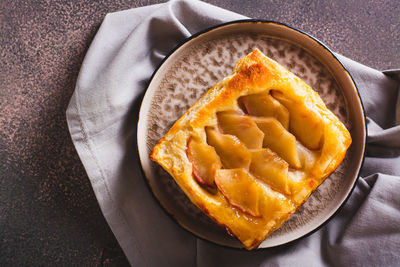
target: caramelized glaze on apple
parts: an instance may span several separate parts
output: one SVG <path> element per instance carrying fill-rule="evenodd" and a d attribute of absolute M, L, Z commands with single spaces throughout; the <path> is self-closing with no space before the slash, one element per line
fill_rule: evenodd
<path fill-rule="evenodd" d="M 286 162 L 269 149 L 265 148 L 263 149 L 253 150 L 249 151 L 251 152 L 252 159 L 250 167 L 250 172 L 258 178 L 264 182 L 277 190 L 286 194 L 290 193 L 287 180 L 288 178 L 288 163 Z"/>
<path fill-rule="evenodd" d="M 319 115 L 320 114 L 312 113 L 303 107 L 303 103 L 297 102 L 290 99 L 286 97 L 279 91 L 273 91 L 272 96 L 284 105 L 288 109 L 290 114 L 290 118 L 289 129 L 299 140 L 303 144 L 309 149 L 316 150 L 320 148 L 322 144 L 322 139 L 324 132 L 324 125 Z"/>
<path fill-rule="evenodd" d="M 263 144 L 264 134 L 257 126 L 255 122 L 250 118 L 248 116 L 230 112 L 218 112 L 217 115 L 219 125 L 223 132 L 227 134 L 233 135 L 238 137 L 240 141 L 245 144 L 247 148 L 252 149 L 256 149 L 261 148 Z"/>
<path fill-rule="evenodd" d="M 296 144 L 296 145 L 299 157 L 301 163 L 302 169 L 306 171 L 311 170 L 317 160 L 318 155 L 319 157 L 320 152 L 318 151 L 310 150 L 297 141 Z"/>
<path fill-rule="evenodd" d="M 281 125 L 276 119 L 272 118 L 264 118 L 254 117 L 253 120 L 257 125 L 264 133 L 263 147 L 268 147 L 289 163 L 292 167 L 297 168 L 301 168 L 301 163 L 298 154 L 296 144 L 296 138 Z"/>
<path fill-rule="evenodd" d="M 256 183 L 255 178 L 250 174 L 246 171 L 242 169 L 222 169 L 216 171 L 215 182 L 217 186 L 220 191 L 231 205 L 237 208 L 243 212 L 247 213 L 253 216 L 258 217 L 261 215 L 259 209 L 259 201 L 261 190 L 260 185 Z"/>
<path fill-rule="evenodd" d="M 247 113 L 252 116 L 268 117 L 272 117 L 277 119 L 282 125 L 284 127 L 288 130 L 289 122 L 289 113 L 288 109 L 275 99 L 267 92 L 255 94 L 239 97 L 239 104 L 243 104 L 241 105 L 244 106 Z"/>
<path fill-rule="evenodd" d="M 224 168 L 229 169 L 240 168 L 249 169 L 251 158 L 250 153 L 244 144 L 235 136 L 221 133 L 213 128 L 206 127 L 206 131 L 207 139 L 208 144 L 214 147 L 222 162 Z"/>
<path fill-rule="evenodd" d="M 216 170 L 222 168 L 222 164 L 218 155 L 213 147 L 200 141 L 198 141 L 191 137 L 188 142 L 187 156 L 192 165 L 193 170 L 193 174 L 196 179 L 200 184 L 212 187 L 214 186 L 214 177 Z"/>

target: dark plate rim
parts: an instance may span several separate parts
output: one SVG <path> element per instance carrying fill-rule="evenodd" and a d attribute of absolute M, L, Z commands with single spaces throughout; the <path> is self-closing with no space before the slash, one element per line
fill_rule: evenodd
<path fill-rule="evenodd" d="M 138 129 L 138 125 L 141 117 L 140 113 L 142 109 L 143 102 L 148 88 L 158 71 L 168 58 L 177 50 L 185 44 L 194 39 L 215 29 L 234 24 L 245 23 L 257 23 L 274 24 L 286 27 L 292 30 L 294 30 L 310 38 L 324 49 L 327 50 L 340 65 L 349 76 L 356 90 L 361 106 L 365 129 L 363 149 L 361 163 L 357 175 L 349 192 L 345 199 L 333 214 L 318 226 L 309 232 L 295 239 L 291 240 L 279 245 L 269 247 L 259 248 L 251 251 L 255 251 L 268 249 L 283 248 L 294 242 L 298 241 L 311 235 L 329 223 L 342 209 L 352 194 L 355 188 L 361 172 L 365 159 L 365 151 L 367 132 L 367 128 L 365 110 L 358 88 L 351 74 L 334 53 L 322 42 L 313 36 L 295 27 L 287 25 L 287 24 L 271 20 L 255 19 L 242 19 L 240 20 L 235 20 L 213 26 L 200 31 L 188 37 L 181 41 L 164 57 L 155 70 L 149 80 L 140 103 L 137 126 L 136 129 Z M 186 231 L 198 238 L 212 244 L 225 248 L 243 251 L 248 251 L 243 247 L 238 248 L 217 243 L 200 236 L 186 228 L 162 203 L 155 193 L 144 171 L 139 152 L 138 131 L 136 132 L 136 149 L 139 156 L 138 161 L 140 165 L 140 169 L 145 181 L 153 196 L 161 207 L 161 208 L 173 221 L 179 225 Z"/>

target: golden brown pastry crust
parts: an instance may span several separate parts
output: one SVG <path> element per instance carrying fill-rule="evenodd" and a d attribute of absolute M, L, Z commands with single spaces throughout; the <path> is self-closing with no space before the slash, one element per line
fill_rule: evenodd
<path fill-rule="evenodd" d="M 240 240 L 247 249 L 254 249 L 269 235 L 283 224 L 306 200 L 309 196 L 342 161 L 351 142 L 351 136 L 345 127 L 333 113 L 327 109 L 320 96 L 299 78 L 271 59 L 262 54 L 259 50 L 254 51 L 236 63 L 233 73 L 219 82 L 197 101 L 172 127 L 169 131 L 157 144 L 150 155 L 151 159 L 159 163 L 164 169 L 168 171 L 192 202 L 211 218 Z M 262 189 L 260 207 L 261 216 L 257 217 L 242 211 L 229 203 L 219 190 L 211 191 L 197 182 L 193 175 L 192 164 L 187 156 L 187 146 L 189 138 L 195 138 L 207 144 L 206 126 L 218 129 L 217 112 L 230 110 L 242 112 L 237 100 L 242 96 L 260 93 L 268 93 L 283 104 L 289 111 L 291 117 L 289 131 L 297 133 L 307 145 L 303 146 L 308 154 L 304 157 L 302 167 L 298 169 L 290 168 L 287 183 L 291 193 L 286 194 L 276 191 L 267 184 L 257 180 Z M 298 114 L 305 114 L 310 117 L 310 123 L 317 122 L 316 131 L 320 131 L 322 135 L 309 140 L 306 133 L 295 124 L 303 123 L 302 118 L 295 118 L 294 111 Z M 318 138 L 322 137 L 320 141 L 314 142 Z"/>

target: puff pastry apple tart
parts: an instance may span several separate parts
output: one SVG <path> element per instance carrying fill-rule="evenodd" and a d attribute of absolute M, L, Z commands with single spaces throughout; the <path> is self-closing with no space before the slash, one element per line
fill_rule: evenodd
<path fill-rule="evenodd" d="M 282 66 L 256 49 L 237 62 L 232 73 L 216 84 L 191 107 L 172 127 L 153 149 L 150 158 L 160 164 L 174 179 L 191 201 L 207 215 L 241 241 L 246 249 L 254 249 L 274 231 L 280 227 L 307 199 L 310 195 L 339 165 L 352 141 L 349 132 L 336 116 L 328 109 L 318 94 L 309 86 Z"/>

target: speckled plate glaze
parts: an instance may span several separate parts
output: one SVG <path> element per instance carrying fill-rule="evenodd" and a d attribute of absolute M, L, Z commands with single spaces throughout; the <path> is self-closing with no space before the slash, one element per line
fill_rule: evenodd
<path fill-rule="evenodd" d="M 264 248 L 283 245 L 313 232 L 330 219 L 346 201 L 355 185 L 363 161 L 366 136 L 365 120 L 362 104 L 356 87 L 350 75 L 329 49 L 314 38 L 300 31 L 279 23 L 264 21 L 245 20 L 223 24 L 192 36 L 172 52 L 163 62 L 154 74 L 143 100 L 140 112 L 138 127 L 138 148 L 143 170 L 149 185 L 154 195 L 167 212 L 184 228 L 202 238 L 224 246 L 235 247 L 242 247 L 238 241 L 230 236 L 197 208 L 190 201 L 177 185 L 171 176 L 148 158 L 153 147 L 160 138 L 165 135 L 174 122 L 211 87 L 224 77 L 232 72 L 235 63 L 255 48 L 259 48 L 263 53 L 281 64 L 297 75 L 318 92 L 327 105 L 345 124 L 352 134 L 353 142 L 343 162 L 310 197 L 306 202 L 286 223 L 263 242 L 259 248 Z"/>

